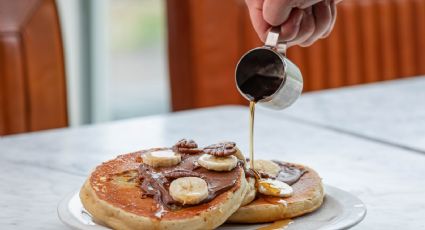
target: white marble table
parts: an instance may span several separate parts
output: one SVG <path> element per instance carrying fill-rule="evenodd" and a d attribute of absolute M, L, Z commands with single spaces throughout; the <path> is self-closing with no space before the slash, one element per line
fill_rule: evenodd
<path fill-rule="evenodd" d="M 194 138 L 201 146 L 225 139 L 236 141 L 243 151 L 247 152 L 248 144 L 248 108 L 234 106 L 197 110 L 166 115 L 149 117 L 71 129 L 62 129 L 0 138 L 0 209 L 0 229 L 65 229 L 58 219 L 56 212 L 57 203 L 66 195 L 79 189 L 91 169 L 103 161 L 112 158 L 118 154 L 156 146 L 170 145 L 182 137 Z M 294 120 L 287 115 L 274 114 L 260 109 L 256 121 L 256 148 L 258 157 L 299 162 L 310 165 L 319 171 L 325 183 L 344 189 L 356 195 L 365 202 L 368 208 L 367 217 L 354 229 L 425 229 L 425 155 L 405 149 L 315 125 Z M 318 115 L 311 111 L 311 116 Z"/>
<path fill-rule="evenodd" d="M 425 154 L 425 76 L 398 80 L 331 90 L 320 91 L 303 95 L 296 105 L 278 114 L 273 114 L 277 116 L 283 115 L 292 120 L 342 132 L 367 139 L 371 139 L 398 147 Z"/>

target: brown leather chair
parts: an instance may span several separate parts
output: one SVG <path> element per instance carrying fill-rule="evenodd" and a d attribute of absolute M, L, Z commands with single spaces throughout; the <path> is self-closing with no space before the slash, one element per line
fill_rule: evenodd
<path fill-rule="evenodd" d="M 0 135 L 40 130 L 67 126 L 68 121 L 67 116 L 64 62 L 60 25 L 55 0 L 0 0 Z"/>
<path fill-rule="evenodd" d="M 301 68 L 304 78 L 304 91 L 310 91 L 387 80 L 425 74 L 425 0 L 344 0 L 338 7 L 338 19 L 334 30 L 329 38 L 322 40 L 307 48 L 293 47 L 289 49 L 288 56 Z M 262 44 L 253 30 L 243 0 L 167 0 L 169 59 L 169 68 L 172 94 L 172 109 L 177 110 L 224 104 L 246 104 L 246 102 L 237 92 L 234 81 L 234 70 L 238 60 L 245 51 Z"/>

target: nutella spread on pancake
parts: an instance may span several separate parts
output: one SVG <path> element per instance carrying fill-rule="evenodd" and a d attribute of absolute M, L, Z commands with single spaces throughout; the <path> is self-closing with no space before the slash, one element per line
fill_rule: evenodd
<path fill-rule="evenodd" d="M 273 161 L 281 167 L 281 171 L 278 174 L 275 179 L 287 183 L 285 184 L 291 185 L 297 182 L 306 171 L 305 169 L 300 169 L 299 167 L 295 167 L 295 166 L 288 163 L 277 161 Z"/>
<path fill-rule="evenodd" d="M 139 172 L 140 186 L 143 192 L 142 197 L 152 197 L 161 208 L 172 210 L 181 208 L 187 206 L 181 204 L 174 200 L 170 194 L 169 189 L 170 183 L 174 180 L 183 177 L 198 177 L 206 181 L 208 186 L 208 197 L 200 203 L 205 203 L 210 201 L 222 193 L 232 188 L 238 180 L 240 176 L 240 167 L 243 167 L 243 162 L 239 160 L 237 167 L 229 171 L 220 172 L 209 170 L 197 164 L 197 159 L 205 152 L 202 150 L 197 148 L 197 145 L 192 142 L 181 140 L 172 148 L 158 148 L 142 151 L 141 155 L 151 152 L 165 150 L 173 150 L 181 155 L 181 162 L 177 165 L 166 167 L 153 167 L 147 164 L 140 164 L 138 171 Z M 187 147 L 183 145 L 187 143 Z"/>
<path fill-rule="evenodd" d="M 270 176 L 269 174 L 257 171 L 255 171 L 259 176 L 261 178 L 256 178 L 253 171 L 251 170 L 246 170 L 245 172 L 246 176 L 252 177 L 257 179 L 264 178 L 269 178 L 278 180 L 285 183 L 289 185 L 292 185 L 296 183 L 307 171 L 289 163 L 273 160 L 273 162 L 277 164 L 280 168 L 280 170 L 277 176 Z"/>
<path fill-rule="evenodd" d="M 314 171 L 305 166 L 278 161 L 262 160 L 257 160 L 255 169 L 250 169 L 245 158 L 234 142 L 224 142 L 201 148 L 192 140 L 183 139 L 171 147 L 149 149 L 121 155 L 96 167 L 80 191 L 80 198 L 86 210 L 97 220 L 114 229 L 120 229 L 124 226 L 130 229 L 214 229 L 226 221 L 248 223 L 264 222 L 278 220 L 284 217 L 291 217 L 310 212 L 320 206 L 323 199 L 323 191 L 320 178 Z M 269 213 L 256 209 L 265 206 L 279 211 Z"/>
<path fill-rule="evenodd" d="M 101 166 L 104 170 L 99 170 L 98 174 L 105 170 L 112 170 L 109 172 L 121 172 L 110 174 L 107 176 L 92 176 L 92 182 L 101 197 L 115 204 L 123 205 L 129 203 L 124 200 L 133 200 L 134 195 L 140 197 L 128 206 L 124 206 L 133 212 L 140 213 L 152 210 L 156 218 L 160 218 L 167 213 L 197 206 L 201 206 L 210 202 L 220 195 L 232 189 L 238 182 L 243 174 L 240 172 L 244 171 L 246 177 L 254 177 L 251 171 L 245 166 L 243 160 L 237 159 L 236 167 L 225 171 L 217 171 L 209 169 L 198 164 L 198 160 L 201 156 L 210 155 L 214 157 L 235 157 L 227 154 L 235 152 L 236 145 L 232 142 L 227 142 L 209 146 L 205 148 L 198 148 L 197 144 L 190 140 L 181 140 L 177 144 L 170 148 L 155 148 L 141 151 L 132 155 L 125 155 L 120 157 L 115 161 Z M 176 179 L 189 177 L 196 177 L 205 181 L 207 185 L 208 195 L 199 202 L 195 204 L 186 203 L 177 201 L 170 191 L 170 186 Z M 302 168 L 284 162 L 274 161 L 280 168 L 279 172 L 276 176 L 272 177 L 268 175 L 261 175 L 262 179 L 266 177 L 284 182 L 290 185 L 295 184 L 306 171 Z M 144 158 L 147 154 L 156 157 L 155 152 L 171 152 L 171 154 L 163 154 L 165 157 L 178 155 L 179 159 L 178 163 L 170 162 L 171 166 L 156 166 L 151 164 L 144 163 Z M 104 191 L 103 183 L 108 183 L 108 192 Z M 127 193 L 131 196 L 127 198 L 123 193 L 116 195 L 119 191 Z M 131 189 L 131 186 L 139 187 L 138 191 Z M 148 205 L 144 206 L 136 205 L 137 203 Z M 129 163 L 120 164 L 121 160 Z M 126 167 L 120 169 L 121 165 Z M 113 165 L 117 165 L 116 169 Z"/>

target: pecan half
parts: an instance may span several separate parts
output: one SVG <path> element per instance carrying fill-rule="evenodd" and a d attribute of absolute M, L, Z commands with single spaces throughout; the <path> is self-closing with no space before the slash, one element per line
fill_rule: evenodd
<path fill-rule="evenodd" d="M 232 142 L 224 142 L 216 144 L 215 144 L 208 146 L 204 148 L 204 152 L 208 154 L 220 157 L 232 155 L 232 154 L 236 153 L 236 143 Z"/>
<path fill-rule="evenodd" d="M 188 139 L 182 139 L 176 143 L 173 147 L 173 149 L 178 151 L 178 152 L 190 154 L 196 154 L 202 152 L 202 150 L 200 149 L 198 149 L 198 145 L 197 144 L 194 140 Z"/>

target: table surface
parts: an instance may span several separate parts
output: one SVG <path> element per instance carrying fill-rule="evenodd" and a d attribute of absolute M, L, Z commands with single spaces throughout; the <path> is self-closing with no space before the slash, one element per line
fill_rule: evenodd
<path fill-rule="evenodd" d="M 364 221 L 353 229 L 425 229 L 425 156 L 421 151 L 425 151 L 425 132 L 424 91 L 419 85 L 425 86 L 425 78 L 420 78 L 306 94 L 292 108 L 282 112 L 277 112 L 259 108 L 256 115 L 255 146 L 257 158 L 274 159 L 303 163 L 312 166 L 322 175 L 323 182 L 351 192 L 364 201 L 368 209 L 368 213 Z M 202 146 L 222 140 L 235 140 L 246 154 L 248 147 L 248 108 L 240 106 L 224 106 L 127 120 L 103 124 L 39 132 L 0 138 L 0 183 L 0 226 L 4 229 L 65 229 L 57 217 L 56 206 L 63 197 L 79 189 L 90 172 L 96 165 L 119 154 L 157 146 L 169 146 L 182 137 L 193 138 Z M 349 98 L 362 99 L 357 101 Z"/>
<path fill-rule="evenodd" d="M 425 154 L 425 77 L 417 77 L 404 80 L 392 81 L 332 90 L 322 91 L 307 94 L 294 106 L 277 114 L 286 116 L 294 121 L 311 124 L 322 128 L 331 129 L 367 139 L 371 139 L 398 147 Z"/>

